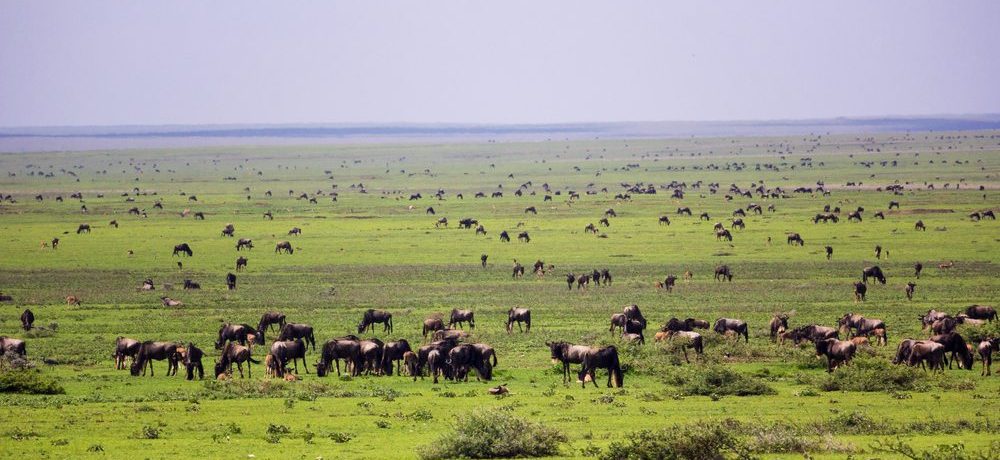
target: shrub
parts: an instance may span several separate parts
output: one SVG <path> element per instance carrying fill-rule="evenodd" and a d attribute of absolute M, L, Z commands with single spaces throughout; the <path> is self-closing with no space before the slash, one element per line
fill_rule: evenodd
<path fill-rule="evenodd" d="M 136 437 L 142 439 L 159 439 L 160 435 L 160 430 L 156 427 L 148 426 L 144 426 L 141 430 Z"/>
<path fill-rule="evenodd" d="M 10 393 L 43 394 L 49 395 L 56 394 L 65 394 L 65 389 L 53 379 L 42 375 L 38 370 L 15 370 L 0 372 L 0 393 Z"/>
<path fill-rule="evenodd" d="M 343 432 L 331 432 L 328 437 L 333 441 L 337 443 L 345 443 L 353 439 L 353 435 L 349 433 Z"/>
<path fill-rule="evenodd" d="M 554 456 L 558 454 L 560 444 L 567 441 L 567 437 L 556 429 L 529 422 L 515 416 L 510 411 L 490 410 L 478 410 L 458 418 L 453 432 L 445 434 L 435 442 L 420 449 L 419 454 L 424 460 L 454 458 L 504 458 Z"/>
<path fill-rule="evenodd" d="M 847 365 L 840 366 L 832 373 L 818 381 L 818 387 L 825 391 L 860 391 L 864 392 L 883 391 L 926 390 L 927 385 L 920 382 L 922 372 L 915 368 L 903 365 L 895 365 L 883 359 L 871 359 L 863 357 L 857 357 Z"/>
<path fill-rule="evenodd" d="M 778 392 L 758 379 L 746 376 L 723 366 L 709 366 L 693 372 L 682 379 L 681 388 L 686 395 L 714 395 L 718 396 L 733 395 L 739 396 L 758 395 L 772 395 Z"/>
<path fill-rule="evenodd" d="M 630 434 L 625 440 L 612 442 L 601 458 L 607 460 L 655 459 L 672 460 L 713 460 L 729 457 L 744 459 L 752 458 L 747 447 L 737 436 L 734 431 L 719 423 L 700 423 L 689 425 L 677 425 L 657 431 L 646 430 Z"/>
<path fill-rule="evenodd" d="M 919 451 L 899 439 L 892 441 L 877 441 L 872 447 L 875 452 L 888 453 L 904 458 L 916 460 L 979 460 L 994 459 L 1000 457 L 1000 441 L 992 441 L 988 449 L 977 452 L 967 452 L 963 443 L 948 444 L 942 444 L 931 450 Z"/>

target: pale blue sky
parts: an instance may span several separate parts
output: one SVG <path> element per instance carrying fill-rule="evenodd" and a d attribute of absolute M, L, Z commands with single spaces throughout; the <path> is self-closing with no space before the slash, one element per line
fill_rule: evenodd
<path fill-rule="evenodd" d="M 0 126 L 143 124 L 357 122 L 543 123 L 589 121 L 768 119 L 853 116 L 1000 113 L 1000 1 L 765 1 L 618 2 L 460 1 L 267 2 L 245 1 L 0 1 Z"/>

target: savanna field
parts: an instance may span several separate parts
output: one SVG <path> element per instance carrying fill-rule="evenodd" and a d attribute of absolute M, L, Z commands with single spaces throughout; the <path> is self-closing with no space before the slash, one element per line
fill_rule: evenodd
<path fill-rule="evenodd" d="M 901 339 L 930 337 L 918 318 L 932 308 L 955 314 L 974 304 L 998 306 L 1000 223 L 970 219 L 969 213 L 1000 209 L 1000 131 L 725 138 L 233 147 L 0 154 L 0 211 L 0 291 L 13 299 L 0 304 L 0 335 L 25 339 L 30 369 L 4 369 L 0 408 L 0 458 L 439 458 L 472 453 L 449 450 L 448 439 L 520 441 L 546 456 L 624 458 L 630 453 L 692 450 L 714 459 L 714 444 L 726 458 L 919 458 L 1000 458 L 1000 376 L 983 376 L 978 354 L 973 368 L 931 372 L 891 363 Z M 266 377 L 259 363 L 248 378 L 214 379 L 215 339 L 222 323 L 256 324 L 262 313 L 273 309 L 315 328 L 317 343 L 356 332 L 359 319 L 368 308 L 391 311 L 395 330 L 359 335 L 423 345 L 422 320 L 457 308 L 475 310 L 476 326 L 468 340 L 493 345 L 499 358 L 491 381 L 441 382 L 403 376 L 316 377 L 317 351 L 310 350 L 296 382 Z M 767 322 L 778 312 L 789 313 L 789 328 L 812 324 L 832 326 L 849 311 L 886 322 L 888 346 L 861 346 L 853 360 L 830 374 L 811 344 L 772 343 Z M 196 344 L 206 352 L 203 381 L 167 376 L 165 361 L 154 361 L 155 376 L 135 377 L 115 368 L 112 355 L 116 337 Z M 564 382 L 545 342 L 617 347 L 624 370 L 624 388 L 606 388 L 607 373 L 599 369 L 596 387 Z M 653 341 L 655 330 L 672 318 L 740 318 L 749 324 L 749 344 L 704 329 L 705 355 L 685 354 L 678 343 Z M 625 343 L 609 330 L 609 317 L 636 303 L 650 323 L 643 346 Z M 867 301 L 856 303 L 853 292 L 863 267 L 881 266 L 888 283 L 868 285 Z M 596 269 L 612 273 L 613 284 L 567 289 L 566 276 Z M 730 226 L 733 210 L 761 204 L 764 213 L 749 212 L 730 242 L 715 238 L 714 223 Z M 532 331 L 506 333 L 507 312 L 512 306 L 531 309 Z M 1000 320 L 981 326 L 959 325 L 967 342 L 1000 335 Z M 825 204 L 842 209 L 839 223 L 812 223 Z M 785 197 L 742 196 L 729 189 L 753 190 L 760 185 Z M 713 280 L 714 268 L 725 263 L 734 273 L 731 283 Z M 23 332 L 19 318 L 26 307 L 36 315 L 35 329 Z M 462 218 L 478 219 L 487 235 L 458 227 Z M 670 274 L 679 278 L 671 293 L 654 286 Z M 173 256 L 172 248 L 188 242 L 194 256 Z M 530 271 L 538 259 L 553 267 L 540 277 Z M 295 253 L 275 254 L 274 245 L 289 240 Z M 237 253 L 239 238 L 252 238 L 255 249 Z M 511 277 L 515 260 L 528 268 L 524 278 Z M 801 234 L 803 247 L 785 244 L 789 232 Z M 848 222 L 847 213 L 863 206 L 862 222 Z M 487 390 L 503 383 L 510 393 L 494 397 Z M 236 291 L 224 284 L 228 272 L 238 275 Z M 185 278 L 201 284 L 201 290 L 182 290 Z M 903 294 L 907 281 L 917 284 L 911 301 Z M 234 270 L 237 256 L 248 258 L 246 271 Z M 235 238 L 220 235 L 228 222 L 235 226 Z M 181 306 L 164 307 L 161 296 L 181 301 Z M 138 290 L 149 277 L 157 290 Z M 678 207 L 689 207 L 694 215 L 677 215 Z M 607 227 L 597 223 L 612 208 Z M 93 231 L 76 233 L 85 222 Z"/>

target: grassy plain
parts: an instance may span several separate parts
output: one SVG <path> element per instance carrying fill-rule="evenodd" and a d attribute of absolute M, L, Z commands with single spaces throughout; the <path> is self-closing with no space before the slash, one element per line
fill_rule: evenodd
<path fill-rule="evenodd" d="M 27 338 L 29 355 L 43 374 L 63 384 L 66 395 L 0 394 L 3 427 L 0 458 L 143 457 L 276 458 L 408 457 L 449 429 L 456 415 L 478 408 L 506 408 L 527 419 L 559 428 L 569 436 L 563 456 L 584 456 L 638 429 L 729 419 L 752 425 L 838 426 L 814 433 L 838 448 L 813 450 L 813 457 L 892 457 L 872 452 L 871 443 L 900 435 L 917 448 L 959 442 L 974 451 L 997 437 L 1000 379 L 960 370 L 920 378 L 915 388 L 903 391 L 824 391 L 825 372 L 810 350 L 770 344 L 765 328 L 773 312 L 795 311 L 790 324 L 828 323 L 851 310 L 882 319 L 890 325 L 890 347 L 865 354 L 864 360 L 889 361 L 900 338 L 924 336 L 916 317 L 932 307 L 953 312 L 973 303 L 994 304 L 1000 296 L 997 222 L 968 220 L 968 212 L 997 208 L 1000 133 L 932 133 L 881 135 L 505 143 L 260 147 L 0 154 L 0 191 L 17 199 L 0 205 L 0 289 L 15 300 L 0 307 L 0 334 L 24 338 L 17 317 L 29 306 L 42 326 L 57 325 L 55 332 Z M 419 323 L 431 313 L 471 307 L 476 313 L 475 339 L 496 346 L 500 358 L 494 383 L 433 383 L 401 377 L 318 378 L 313 374 L 294 384 L 264 380 L 260 366 L 248 382 L 193 382 L 166 376 L 160 363 L 155 377 L 137 378 L 112 368 L 113 338 L 192 341 L 208 351 L 221 322 L 255 323 L 263 311 L 274 309 L 317 328 L 319 342 L 350 332 L 368 307 L 392 311 L 396 332 L 376 336 L 420 343 Z M 635 302 L 656 325 L 672 317 L 741 317 L 751 325 L 750 345 L 728 343 L 710 332 L 703 362 L 686 365 L 672 347 L 650 342 L 642 347 L 620 345 L 627 368 L 624 390 L 562 385 L 544 342 L 617 343 L 606 330 L 609 315 Z M 774 387 L 777 395 L 717 397 L 686 395 L 677 378 L 718 364 Z M 225 290 L 224 275 L 233 269 L 236 242 L 219 234 L 228 222 L 256 244 L 236 291 Z M 752 201 L 777 210 L 749 216 L 732 243 L 716 241 L 711 226 Z M 563 274 L 607 267 L 614 276 L 613 286 L 567 291 Z M 870 288 L 866 303 L 854 303 L 851 289 L 862 268 L 875 262 L 885 269 L 890 282 Z M 809 219 L 826 205 L 867 209 L 863 223 L 813 224 Z M 725 198 L 729 184 L 783 187 L 790 199 Z M 506 310 L 514 305 L 531 307 L 534 322 L 531 334 L 505 333 Z M 539 259 L 556 266 L 545 278 L 509 276 L 514 258 L 528 266 Z M 696 276 L 670 293 L 653 290 L 653 282 L 689 269 Z M 659 193 L 615 200 L 624 183 L 656 184 Z M 582 231 L 610 207 L 617 213 L 599 239 Z M 456 227 L 462 217 L 478 218 L 489 232 L 485 237 Z M 724 262 L 735 270 L 733 283 L 713 282 L 711 269 Z M 498 242 L 502 230 L 530 232 L 531 243 Z M 183 241 L 193 246 L 194 258 L 172 257 L 170 248 Z M 861 430 L 844 419 L 855 412 L 880 426 Z M 689 185 L 681 201 L 660 187 L 673 181 Z M 814 187 L 823 181 L 831 195 L 791 193 L 796 186 Z M 512 395 L 497 400 L 485 390 L 506 382 Z M 292 240 L 294 255 L 275 255 L 274 242 Z M 801 233 L 805 247 L 785 245 L 785 232 Z M 874 189 L 895 183 L 906 186 L 901 197 Z M 902 292 L 906 281 L 917 281 L 916 297 L 908 302 Z M 162 307 L 161 294 L 184 301 L 183 308 Z M 205 221 L 179 217 L 183 208 L 206 213 Z M 146 276 L 159 284 L 156 292 L 136 291 Z M 201 282 L 202 291 L 178 290 L 185 278 Z M 474 193 L 502 190 L 504 198 L 473 198 Z M 798 458 L 802 453 L 765 451 L 759 455 Z M 550 184 L 554 201 L 542 202 L 542 183 Z M 132 205 L 147 210 L 147 219 L 126 214 Z M 62 240 L 57 250 L 39 247 L 56 236 Z M 876 244 L 889 252 L 887 259 L 873 260 Z M 82 297 L 82 306 L 65 306 L 64 297 Z M 85 221 L 95 229 L 79 236 L 74 230 Z M 916 421 L 932 421 L 946 428 L 914 427 Z M 678 206 L 691 207 L 694 217 L 675 215 Z M 917 261 L 926 267 L 919 281 L 912 276 Z M 834 246 L 834 260 L 826 261 L 823 246 Z M 449 218 L 449 228 L 434 228 L 438 217 Z M 670 215 L 671 226 L 657 225 L 659 215 Z M 302 236 L 285 236 L 293 225 L 303 229 Z M 913 230 L 918 218 L 928 226 L 926 233 Z M 490 255 L 488 268 L 478 266 L 482 253 Z M 951 271 L 936 268 L 943 261 L 955 261 Z M 901 202 L 900 210 L 886 210 L 891 199 Z M 722 184 L 718 194 L 708 192 L 713 181 Z M 529 181 L 521 198 L 513 193 Z M 84 203 L 68 196 L 81 191 Z M 440 187 L 446 199 L 431 197 Z M 882 209 L 885 221 L 870 217 Z M 318 201 L 296 199 L 302 192 Z"/>

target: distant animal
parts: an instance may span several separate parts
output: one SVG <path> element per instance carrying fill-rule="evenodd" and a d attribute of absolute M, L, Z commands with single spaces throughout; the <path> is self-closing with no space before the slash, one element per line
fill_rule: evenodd
<path fill-rule="evenodd" d="M 692 213 L 691 208 L 687 207 L 680 207 L 678 208 L 677 209 L 676 214 L 681 215 L 685 214 L 691 217 Z"/>
<path fill-rule="evenodd" d="M 779 334 L 785 332 L 788 327 L 788 323 L 789 315 L 784 313 L 780 313 L 773 316 L 769 324 L 771 341 L 775 342 Z"/>
<path fill-rule="evenodd" d="M 130 374 L 133 376 L 145 375 L 147 366 L 150 372 L 150 376 L 154 376 L 152 360 L 166 360 L 168 364 L 167 376 L 177 374 L 179 358 L 177 351 L 179 345 L 175 343 L 146 341 L 141 344 L 130 369 Z"/>
<path fill-rule="evenodd" d="M 914 264 L 914 268 L 915 272 L 914 275 L 918 280 L 923 267 L 922 263 L 918 262 Z"/>
<path fill-rule="evenodd" d="M 913 295 L 915 291 L 916 284 L 912 282 L 908 282 L 904 289 L 905 295 L 908 300 L 912 300 Z"/>
<path fill-rule="evenodd" d="M 712 330 L 721 335 L 725 335 L 727 331 L 733 331 L 738 336 L 743 335 L 747 344 L 748 342 L 748 327 L 746 322 L 738 319 L 720 318 L 715 323 Z"/>
<path fill-rule="evenodd" d="M 510 242 L 510 238 L 506 230 L 500 232 L 499 238 L 501 242 Z"/>
<path fill-rule="evenodd" d="M 28 331 L 32 329 L 35 318 L 33 312 L 29 309 L 25 309 L 20 317 L 21 326 L 24 331 Z"/>
<path fill-rule="evenodd" d="M 241 238 L 237 241 L 236 250 L 240 251 L 245 248 L 248 250 L 252 250 L 253 248 L 252 240 L 247 238 Z"/>
<path fill-rule="evenodd" d="M 234 236 L 235 228 L 233 224 L 229 223 L 223 228 L 222 233 L 221 231 L 222 236 L 232 237 Z"/>
<path fill-rule="evenodd" d="M 246 257 L 241 256 L 237 258 L 236 263 L 236 270 L 237 272 L 245 270 L 247 266 L 248 260 Z"/>
<path fill-rule="evenodd" d="M 228 273 L 226 276 L 226 284 L 229 290 L 235 290 L 236 288 L 236 275 L 232 273 Z M 244 262 L 243 265 L 245 266 L 246 262 L 244 258 Z"/>
<path fill-rule="evenodd" d="M 988 338 L 988 339 L 981 340 L 977 346 L 977 351 L 981 358 L 983 369 L 980 376 L 987 376 L 991 375 L 992 357 L 993 352 L 1000 350 L 1000 338 Z"/>
<path fill-rule="evenodd" d="M 574 284 L 576 280 L 576 276 L 572 273 L 568 273 L 566 276 L 566 280 L 568 287 L 569 290 L 572 290 Z"/>
<path fill-rule="evenodd" d="M 659 217 L 659 224 L 662 225 L 668 225 L 668 227 L 671 223 L 669 217 L 664 215 Z"/>
<path fill-rule="evenodd" d="M 717 240 L 719 240 L 724 239 L 728 241 L 732 241 L 733 239 L 732 235 L 730 231 L 726 229 L 716 230 L 716 236 Z"/>
<path fill-rule="evenodd" d="M 741 219 L 733 219 L 732 221 L 731 228 L 734 229 L 739 228 L 740 230 L 744 230 L 745 228 L 745 224 L 743 220 Z"/>
<path fill-rule="evenodd" d="M 358 333 L 363 333 L 370 328 L 374 333 L 374 324 L 379 323 L 383 324 L 383 332 L 388 333 L 392 333 L 392 314 L 383 310 L 368 309 L 365 312 L 361 321 L 359 322 L 357 330 Z"/>
<path fill-rule="evenodd" d="M 854 282 L 854 294 L 856 302 L 861 302 L 865 301 L 865 298 L 867 290 L 867 285 L 862 282 Z"/>
<path fill-rule="evenodd" d="M 116 228 L 119 228 L 119 224 L 118 224 L 117 220 L 113 220 L 109 222 L 109 226 Z"/>
<path fill-rule="evenodd" d="M 803 246 L 804 242 L 800 235 L 797 233 L 790 233 L 788 234 L 787 235 L 787 244 L 798 244 L 799 246 Z"/>
<path fill-rule="evenodd" d="M 716 267 L 714 276 L 716 281 L 732 281 L 733 275 L 728 265 L 721 265 Z"/>
<path fill-rule="evenodd" d="M 161 300 L 164 306 L 171 307 L 184 306 L 183 302 L 164 296 L 165 297 L 161 297 Z"/>
<path fill-rule="evenodd" d="M 468 322 L 470 329 L 475 329 L 474 312 L 471 310 L 452 309 L 448 326 L 450 329 L 456 325 L 460 327 L 466 322 Z"/>
<path fill-rule="evenodd" d="M 293 249 L 291 243 L 288 241 L 281 241 L 276 244 L 275 249 L 275 253 L 279 254 L 283 252 L 289 254 L 293 254 Z"/>
<path fill-rule="evenodd" d="M 193 252 L 188 243 L 183 243 L 174 246 L 172 256 L 176 256 L 180 254 L 187 254 L 189 257 L 193 256 Z"/>
<path fill-rule="evenodd" d="M 862 282 L 867 284 L 869 278 L 873 278 L 882 284 L 886 284 L 886 278 L 879 266 L 871 266 L 863 268 L 862 277 Z"/>
<path fill-rule="evenodd" d="M 447 227 L 448 225 L 448 219 L 445 217 L 441 217 L 443 218 L 439 218 L 435 223 L 435 228 L 439 228 L 442 226 Z"/>
<path fill-rule="evenodd" d="M 918 220 L 915 224 L 915 230 L 920 231 L 926 231 L 926 227 L 922 220 Z"/>
<path fill-rule="evenodd" d="M 444 330 L 446 327 L 442 319 L 438 317 L 432 317 L 426 319 L 423 321 L 422 336 L 426 338 L 428 331 L 432 333 L 439 330 Z"/>
<path fill-rule="evenodd" d="M 833 252 L 833 248 L 830 246 L 825 246 L 826 257 L 828 261 L 829 260 L 832 258 Z"/>
<path fill-rule="evenodd" d="M 618 353 L 616 347 L 612 346 L 603 348 L 590 350 L 584 356 L 582 369 L 579 374 L 579 376 L 585 388 L 587 380 L 591 381 L 597 387 L 595 373 L 597 369 L 607 369 L 609 373 L 607 386 L 611 387 L 613 382 L 615 387 L 619 388 L 623 387 L 623 376 Z"/>
<path fill-rule="evenodd" d="M 529 232 L 520 232 L 518 235 L 518 240 L 525 243 L 529 243 L 530 241 L 530 237 L 528 233 Z"/>
<path fill-rule="evenodd" d="M 815 347 L 817 356 L 826 356 L 828 360 L 828 372 L 833 372 L 837 367 L 850 361 L 855 353 L 857 346 L 852 341 L 843 341 L 831 338 L 829 339 L 819 340 L 815 342 Z"/>
<path fill-rule="evenodd" d="M 483 268 L 486 268 L 487 264 L 488 255 L 486 254 L 482 254 L 481 257 L 481 264 Z"/>
<path fill-rule="evenodd" d="M 508 318 L 506 328 L 509 335 L 512 331 L 512 326 L 516 322 L 521 332 L 530 332 L 531 324 L 531 317 L 530 310 L 526 308 L 517 308 L 511 307 L 508 312 Z M 524 324 L 524 328 L 522 330 L 522 323 Z"/>
<path fill-rule="evenodd" d="M 195 282 L 189 279 L 185 279 L 184 282 L 183 289 L 188 290 L 196 290 L 201 289 L 200 283 Z"/>
<path fill-rule="evenodd" d="M 945 270 L 953 268 L 955 264 L 954 264 L 953 260 L 948 262 L 939 264 L 938 267 L 940 269 Z"/>
<path fill-rule="evenodd" d="M 304 342 L 310 344 L 315 351 L 315 344 L 314 331 L 312 326 L 308 324 L 298 323 L 287 323 L 282 327 L 277 339 L 280 341 L 286 341 L 298 339 L 303 339 Z"/>
<path fill-rule="evenodd" d="M 91 228 L 89 224 L 80 224 L 76 232 L 78 234 L 85 233 L 89 233 L 91 232 Z"/>
<path fill-rule="evenodd" d="M 294 227 L 288 231 L 288 235 L 293 236 L 297 236 L 302 234 L 302 230 L 298 227 Z"/>
<path fill-rule="evenodd" d="M 852 211 L 848 213 L 848 221 L 854 221 L 861 222 L 863 221 L 861 213 L 857 211 Z"/>
<path fill-rule="evenodd" d="M 980 320 L 985 320 L 991 322 L 998 317 L 997 311 L 994 307 L 982 305 L 971 305 L 964 310 L 964 313 L 970 318 Z"/>
<path fill-rule="evenodd" d="M 838 324 L 841 329 L 848 333 L 848 337 L 856 336 L 861 336 L 876 335 L 878 345 L 887 345 L 886 325 L 881 319 L 866 318 L 859 314 L 847 313 L 838 320 Z"/>

